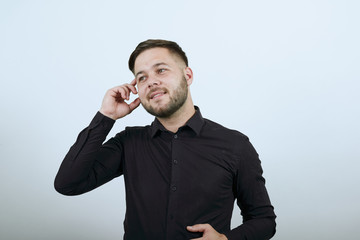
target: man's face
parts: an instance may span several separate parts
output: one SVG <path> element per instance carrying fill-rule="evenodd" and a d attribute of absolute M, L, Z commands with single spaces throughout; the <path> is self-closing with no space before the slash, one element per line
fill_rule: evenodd
<path fill-rule="evenodd" d="M 179 57 L 170 53 L 169 49 L 163 48 L 152 48 L 141 53 L 136 59 L 134 67 L 134 72 L 137 83 L 139 97 L 144 108 L 151 114 L 157 117 L 164 118 L 168 118 L 174 113 L 182 107 L 188 98 L 188 84 L 186 79 L 184 70 L 186 67 Z"/>

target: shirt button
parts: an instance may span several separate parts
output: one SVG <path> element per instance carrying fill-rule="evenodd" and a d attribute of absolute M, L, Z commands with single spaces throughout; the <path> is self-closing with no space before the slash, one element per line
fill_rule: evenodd
<path fill-rule="evenodd" d="M 175 159 L 174 158 L 173 162 L 175 165 L 179 162 Z"/>
<path fill-rule="evenodd" d="M 175 133 L 174 138 L 177 139 L 178 137 L 177 133 L 176 135 Z"/>
<path fill-rule="evenodd" d="M 176 185 L 175 187 L 174 185 L 172 188 L 172 192 L 173 190 L 175 192 L 177 189 Z"/>

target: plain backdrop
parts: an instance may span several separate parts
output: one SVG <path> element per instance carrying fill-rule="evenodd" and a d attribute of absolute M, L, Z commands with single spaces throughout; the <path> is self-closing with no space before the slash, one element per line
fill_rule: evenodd
<path fill-rule="evenodd" d="M 103 96 L 108 88 L 131 81 L 133 76 L 127 67 L 128 57 L 139 42 L 151 38 L 159 38 L 177 41 L 187 54 L 195 76 L 191 89 L 194 101 L 201 109 L 203 116 L 230 128 L 239 130 L 248 136 L 260 155 L 267 187 L 278 218 L 276 240 L 332 239 L 353 240 L 360 236 L 360 191 L 358 174 L 360 165 L 360 110 L 359 106 L 360 70 L 360 1 L 340 0 L 209 1 L 184 0 L 180 1 L 100 1 L 0 0 L 0 7 L 0 134 L 0 238 L 5 240 L 122 239 L 125 209 L 123 177 L 120 177 L 89 193 L 74 197 L 66 197 L 59 194 L 53 188 L 54 177 L 63 158 L 81 130 L 87 126 L 100 107 Z M 109 137 L 129 126 L 150 124 L 154 119 L 140 106 L 129 116 L 116 123 Z M 232 226 L 240 225 L 242 221 L 238 208 L 234 212 Z"/>

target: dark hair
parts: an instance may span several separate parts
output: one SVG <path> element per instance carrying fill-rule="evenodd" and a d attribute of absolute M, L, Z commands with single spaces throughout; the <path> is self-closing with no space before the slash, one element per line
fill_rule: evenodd
<path fill-rule="evenodd" d="M 149 39 L 138 44 L 138 45 L 135 49 L 130 56 L 128 64 L 129 65 L 129 69 L 134 73 L 134 66 L 136 58 L 143 52 L 146 50 L 153 48 L 158 48 L 156 47 L 164 48 L 168 49 L 171 53 L 175 54 L 181 58 L 188 67 L 188 60 L 185 53 L 177 43 L 172 41 L 157 39 Z"/>

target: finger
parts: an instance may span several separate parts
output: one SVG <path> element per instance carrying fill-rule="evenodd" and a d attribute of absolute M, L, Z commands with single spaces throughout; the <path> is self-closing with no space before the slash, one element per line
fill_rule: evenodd
<path fill-rule="evenodd" d="M 189 226 L 188 225 L 187 230 L 193 232 L 204 232 L 206 229 L 207 224 L 195 224 L 197 225 Z"/>
<path fill-rule="evenodd" d="M 138 98 L 137 97 L 134 101 L 129 104 L 130 112 L 131 112 L 135 109 L 140 105 L 140 99 Z"/>
<path fill-rule="evenodd" d="M 126 99 L 128 100 L 129 90 L 125 90 L 127 89 L 122 86 L 118 86 L 120 87 L 116 87 L 112 89 L 112 92 L 111 97 L 112 95 L 115 99 L 120 100 L 119 98 Z"/>
<path fill-rule="evenodd" d="M 133 79 L 130 83 L 131 85 L 135 86 L 137 82 L 136 79 L 137 78 Z"/>
<path fill-rule="evenodd" d="M 129 100 L 130 96 L 130 91 L 134 93 L 134 89 L 129 89 L 131 88 L 135 88 L 131 85 L 129 84 L 125 84 L 121 86 L 122 92 L 123 90 L 124 95 L 122 95 L 124 99 Z M 135 90 L 136 92 L 136 89 Z"/>
<path fill-rule="evenodd" d="M 116 97 L 117 96 L 120 94 L 122 95 L 124 94 L 123 87 L 124 86 L 117 86 L 115 87 L 114 87 L 110 89 L 109 88 L 109 92 L 110 96 Z"/>
<path fill-rule="evenodd" d="M 130 84 L 126 84 L 126 86 L 129 90 L 130 89 L 131 92 L 135 94 L 137 94 L 137 90 L 135 86 Z"/>

